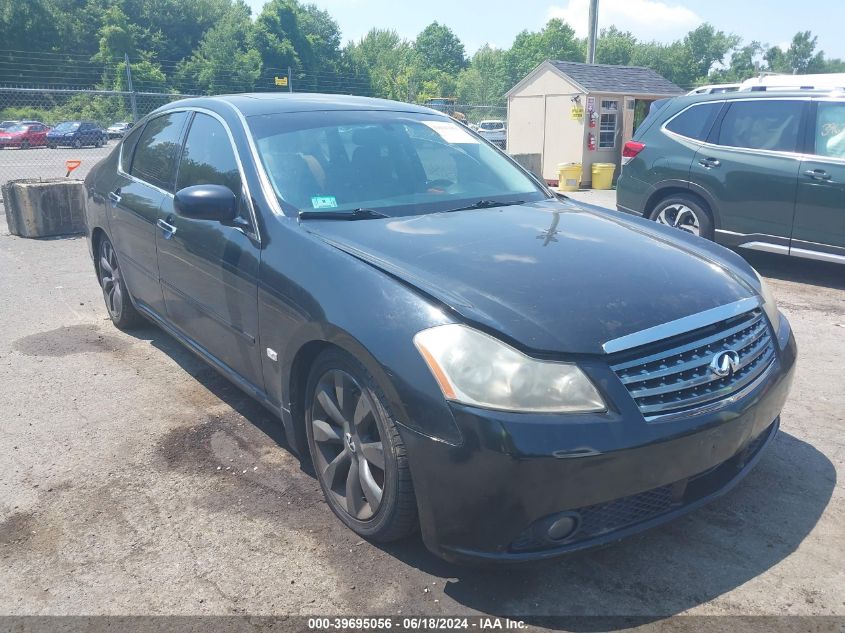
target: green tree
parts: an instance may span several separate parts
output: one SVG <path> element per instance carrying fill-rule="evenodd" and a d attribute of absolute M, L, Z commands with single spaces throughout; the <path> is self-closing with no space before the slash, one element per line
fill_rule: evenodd
<path fill-rule="evenodd" d="M 637 40 L 631 32 L 619 30 L 616 26 L 612 26 L 602 30 L 599 36 L 596 47 L 596 62 L 603 64 L 629 65 L 634 55 L 634 52 L 638 44 Z"/>
<path fill-rule="evenodd" d="M 504 105 L 504 95 L 511 86 L 507 86 L 507 79 L 505 73 L 505 52 L 485 44 L 473 56 L 468 67 L 460 73 L 457 79 L 457 93 L 459 101 L 463 104 Z"/>
<path fill-rule="evenodd" d="M 288 67 L 294 67 L 294 85 L 297 90 L 321 90 L 329 92 L 346 92 L 350 88 L 344 83 L 342 54 L 340 48 L 341 37 L 338 25 L 330 15 L 313 5 L 303 5 L 296 0 L 271 0 L 263 8 L 255 23 L 254 36 L 255 47 L 260 54 L 267 73 L 277 74 L 286 72 Z"/>
<path fill-rule="evenodd" d="M 392 30 L 373 29 L 357 43 L 350 43 L 344 51 L 345 58 L 349 60 L 349 65 L 354 72 L 358 73 L 359 81 L 369 82 L 373 95 L 385 98 L 410 101 L 413 97 L 412 92 L 411 78 L 416 71 L 414 51 L 412 45 Z"/>
<path fill-rule="evenodd" d="M 182 64 L 178 72 L 178 82 L 183 91 L 190 92 L 199 91 L 210 94 L 253 90 L 261 72 L 261 58 L 257 50 L 252 47 L 252 25 L 249 6 L 238 0 L 216 25 L 206 32 L 192 56 Z"/>
<path fill-rule="evenodd" d="M 465 51 L 464 45 L 451 29 L 435 21 L 429 25 L 419 34 L 414 43 L 414 48 L 419 58 L 420 64 L 423 69 L 431 69 L 455 76 L 466 66 Z"/>
<path fill-rule="evenodd" d="M 715 64 L 723 62 L 730 51 L 740 44 L 740 37 L 717 30 L 709 23 L 705 23 L 688 33 L 683 41 L 686 57 L 684 70 L 687 74 L 687 81 L 694 81 L 700 78 L 706 78 Z"/>
<path fill-rule="evenodd" d="M 513 86 L 541 63 L 546 60 L 583 61 L 585 54 L 585 42 L 575 36 L 574 30 L 565 22 L 559 19 L 552 19 L 538 32 L 523 31 L 517 35 L 511 49 L 506 53 L 504 61 L 505 73 L 509 86 Z"/>

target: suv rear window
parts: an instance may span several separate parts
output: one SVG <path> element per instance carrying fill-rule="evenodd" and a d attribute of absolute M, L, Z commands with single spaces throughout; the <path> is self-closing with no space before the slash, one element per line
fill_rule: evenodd
<path fill-rule="evenodd" d="M 675 133 L 688 138 L 702 141 L 706 139 L 722 107 L 723 102 L 709 102 L 691 106 L 669 121 L 665 128 Z"/>
<path fill-rule="evenodd" d="M 796 151 L 801 116 L 806 102 L 782 100 L 759 99 L 748 101 L 739 101 L 731 103 L 720 127 L 718 144 L 725 146 L 778 151 Z"/>

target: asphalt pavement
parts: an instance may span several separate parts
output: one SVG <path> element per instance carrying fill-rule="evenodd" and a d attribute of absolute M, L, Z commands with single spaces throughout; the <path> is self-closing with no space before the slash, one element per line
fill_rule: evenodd
<path fill-rule="evenodd" d="M 782 417 L 782 430 L 755 470 L 734 491 L 703 509 L 667 525 L 597 551 L 584 552 L 541 566 L 490 570 L 453 566 L 428 554 L 418 536 L 384 547 L 365 542 L 339 523 L 323 501 L 318 484 L 286 446 L 277 420 L 162 331 L 150 326 L 128 335 L 110 325 L 83 238 L 28 240 L 2 234 L 0 244 L 0 464 L 0 614 L 250 614 L 254 615 L 353 614 L 498 614 L 542 624 L 541 616 L 627 615 L 657 621 L 672 615 L 845 615 L 845 393 L 842 376 L 845 341 L 845 274 L 833 265 L 752 254 L 751 261 L 770 282 L 794 328 L 800 348 L 798 376 Z M 73 152 L 36 150 L 59 160 Z M 2 162 L 24 152 L 2 151 Z"/>

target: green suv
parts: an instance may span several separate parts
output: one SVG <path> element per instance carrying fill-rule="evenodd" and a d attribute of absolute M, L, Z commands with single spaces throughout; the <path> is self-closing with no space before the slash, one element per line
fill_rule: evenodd
<path fill-rule="evenodd" d="M 623 151 L 623 169 L 617 185 L 617 208 L 729 245 L 845 264 L 845 92 L 812 92 L 802 91 L 741 92 L 680 97 L 657 103 Z"/>

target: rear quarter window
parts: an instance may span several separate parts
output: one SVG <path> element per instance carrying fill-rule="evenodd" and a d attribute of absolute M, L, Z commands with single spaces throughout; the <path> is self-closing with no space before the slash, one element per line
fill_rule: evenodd
<path fill-rule="evenodd" d="M 723 102 L 710 102 L 694 105 L 683 111 L 670 120 L 666 125 L 666 129 L 687 138 L 702 141 L 706 139 L 723 105 Z"/>
<path fill-rule="evenodd" d="M 125 138 L 122 143 L 120 166 L 121 170 L 125 173 L 131 173 L 132 160 L 135 148 L 144 126 L 140 125 L 128 135 Z"/>

